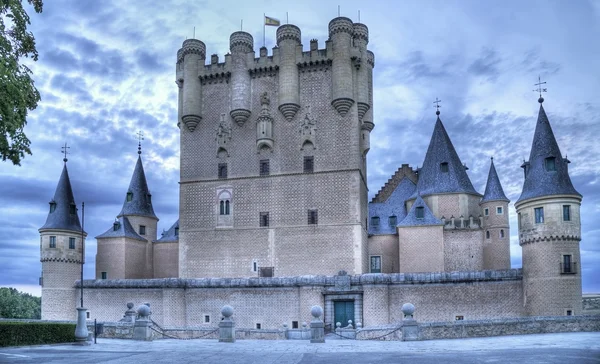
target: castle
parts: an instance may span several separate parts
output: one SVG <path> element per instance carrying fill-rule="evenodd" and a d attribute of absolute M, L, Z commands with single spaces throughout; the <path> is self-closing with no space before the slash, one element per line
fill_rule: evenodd
<path fill-rule="evenodd" d="M 325 322 L 352 319 L 368 325 L 388 324 L 401 317 L 400 306 L 405 302 L 416 303 L 419 320 L 442 320 L 581 314 L 580 225 L 579 209 L 582 197 L 573 187 L 568 172 L 568 160 L 562 157 L 540 98 L 540 108 L 529 161 L 524 163 L 523 193 L 515 204 L 519 218 L 519 238 L 523 251 L 523 269 L 510 269 L 508 202 L 492 159 L 484 195 L 474 188 L 438 114 L 422 167 L 416 170 L 403 164 L 369 203 L 366 156 L 370 148 L 370 133 L 373 129 L 373 80 L 374 54 L 367 49 L 369 38 L 367 26 L 339 16 L 329 23 L 329 38 L 322 50 L 313 39 L 307 52 L 302 48 L 300 28 L 288 23 L 277 28 L 277 45 L 270 56 L 264 46 L 256 58 L 251 34 L 239 30 L 230 36 L 230 51 L 222 62 L 214 54 L 207 65 L 205 43 L 188 38 L 177 53 L 176 82 L 179 90 L 178 121 L 180 136 L 180 219 L 157 240 L 157 222 L 140 154 L 116 221 L 97 238 L 96 279 L 83 282 L 91 315 L 107 321 L 119 318 L 125 301 L 151 302 L 156 320 L 165 325 L 182 326 L 211 324 L 223 303 L 239 307 L 238 320 L 249 327 L 269 327 L 302 321 L 315 303 L 325 306 Z M 43 277 L 42 317 L 46 319 L 73 318 L 77 299 L 83 237 L 65 163 L 46 223 L 39 231 Z M 280 317 L 268 317 L 264 307 L 278 307 Z"/>

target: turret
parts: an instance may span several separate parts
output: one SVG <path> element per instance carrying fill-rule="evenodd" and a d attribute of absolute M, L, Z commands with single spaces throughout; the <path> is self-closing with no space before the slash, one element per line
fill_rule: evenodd
<path fill-rule="evenodd" d="M 231 97 L 231 110 L 230 114 L 232 118 L 238 125 L 242 126 L 249 117 L 251 113 L 251 104 L 250 100 L 251 94 L 251 84 L 250 75 L 248 71 L 248 62 L 252 62 L 254 58 L 253 44 L 254 44 L 252 35 L 246 32 L 238 31 L 233 33 L 230 37 L 231 65 L 230 91 Z"/>
<path fill-rule="evenodd" d="M 329 26 L 329 37 L 333 44 L 332 83 L 332 104 L 341 116 L 345 116 L 354 103 L 353 89 L 352 52 L 352 42 L 354 31 L 354 26 L 350 18 L 338 17 L 330 21 Z"/>
<path fill-rule="evenodd" d="M 260 152 L 261 149 L 268 149 L 272 150 L 274 142 L 273 137 L 273 119 L 271 115 L 269 110 L 270 100 L 266 91 L 261 97 L 261 113 L 257 119 L 256 128 L 257 126 L 257 148 Z"/>
<path fill-rule="evenodd" d="M 178 58 L 177 62 L 178 66 L 178 76 L 177 83 L 182 86 L 181 97 L 181 120 L 185 125 L 189 131 L 193 132 L 202 119 L 202 97 L 201 82 L 199 78 L 199 71 L 203 68 L 206 56 L 206 49 L 205 45 L 202 41 L 195 39 L 188 39 L 183 42 L 182 48 L 178 52 Z"/>
<path fill-rule="evenodd" d="M 291 24 L 287 24 L 279 27 L 276 34 L 280 60 L 279 71 L 279 90 L 278 95 L 280 111 L 288 121 L 292 120 L 300 108 L 299 93 L 299 76 L 297 62 L 297 54 L 302 52 L 301 45 L 301 30 L 296 26 Z"/>
<path fill-rule="evenodd" d="M 86 234 L 82 229 L 78 215 L 78 211 L 73 194 L 65 159 L 65 163 L 53 198 L 50 202 L 49 211 L 46 222 L 39 230 L 40 234 L 40 260 L 42 264 L 42 319 L 49 320 L 73 320 L 77 317 L 75 309 L 77 297 L 75 286 L 75 281 L 79 280 Z"/>
<path fill-rule="evenodd" d="M 484 229 L 483 254 L 483 268 L 496 270 L 501 269 L 510 269 L 510 236 L 508 212 L 508 205 L 510 201 L 505 195 L 493 162 L 492 157 L 489 171 L 485 192 L 480 204 L 482 212 L 482 228 Z"/>
<path fill-rule="evenodd" d="M 522 248 L 523 262 L 523 288 L 525 312 L 529 315 L 572 315 L 581 314 L 582 307 L 581 294 L 581 274 L 579 242 L 581 238 L 580 207 L 582 196 L 573 187 L 567 168 L 568 160 L 562 156 L 543 106 L 544 99 L 540 96 L 540 106 L 529 161 L 524 164 L 527 168 L 521 195 L 515 204 L 519 221 L 519 242 Z"/>
<path fill-rule="evenodd" d="M 125 198 L 123 206 L 114 223 L 106 232 L 96 237 L 98 244 L 98 249 L 96 261 L 96 279 L 153 278 L 153 251 L 152 242 L 156 239 L 158 219 L 154 212 L 151 199 L 151 195 L 148 187 L 142 162 L 141 156 L 139 155 Z M 141 149 L 137 152 L 141 154 Z"/>
<path fill-rule="evenodd" d="M 368 101 L 369 106 L 362 117 L 361 131 L 362 133 L 362 148 L 364 155 L 369 152 L 370 146 L 370 134 L 374 127 L 373 116 L 373 77 L 374 59 L 374 55 L 372 51 L 367 51 L 366 54 L 367 57 L 365 66 L 366 68 L 367 79 Z"/>

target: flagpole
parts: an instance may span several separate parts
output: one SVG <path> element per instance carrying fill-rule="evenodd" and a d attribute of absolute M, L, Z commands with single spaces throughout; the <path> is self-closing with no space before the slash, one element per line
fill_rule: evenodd
<path fill-rule="evenodd" d="M 263 47 L 266 47 L 266 13 L 263 13 Z"/>

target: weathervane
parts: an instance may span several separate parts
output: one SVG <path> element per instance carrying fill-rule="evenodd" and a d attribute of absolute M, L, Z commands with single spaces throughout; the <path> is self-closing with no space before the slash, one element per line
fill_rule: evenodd
<path fill-rule="evenodd" d="M 438 115 L 439 117 L 440 113 L 439 108 L 440 108 L 439 103 L 442 101 L 440 100 L 436 97 L 436 99 L 433 103 L 437 105 L 435 106 L 437 110 L 436 111 L 436 115 Z"/>
<path fill-rule="evenodd" d="M 64 162 L 66 163 L 68 161 L 67 156 L 68 153 L 69 155 L 68 149 L 70 149 L 70 147 L 68 147 L 66 141 L 64 145 L 64 146 L 61 147 L 62 152 L 64 155 L 63 163 Z"/>
<path fill-rule="evenodd" d="M 138 136 L 138 154 L 141 154 L 141 140 L 144 140 L 143 132 L 141 131 L 137 131 L 139 132 L 135 134 Z"/>
<path fill-rule="evenodd" d="M 538 100 L 539 104 L 543 103 L 544 99 L 542 96 L 542 92 L 547 92 L 547 88 L 542 88 L 542 85 L 546 84 L 546 82 L 541 82 L 541 78 L 542 77 L 538 76 L 538 83 L 534 84 L 538 88 L 533 90 L 533 91 L 538 92 L 540 96 Z"/>

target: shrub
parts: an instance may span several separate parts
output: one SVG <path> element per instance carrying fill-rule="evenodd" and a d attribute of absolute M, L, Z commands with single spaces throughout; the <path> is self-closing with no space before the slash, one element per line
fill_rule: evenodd
<path fill-rule="evenodd" d="M 75 342 L 75 324 L 63 323 L 41 322 L 0 322 L 0 347 L 7 346 L 14 346 L 35 345 L 59 343 L 71 342 Z"/>

